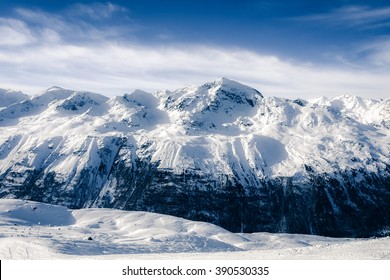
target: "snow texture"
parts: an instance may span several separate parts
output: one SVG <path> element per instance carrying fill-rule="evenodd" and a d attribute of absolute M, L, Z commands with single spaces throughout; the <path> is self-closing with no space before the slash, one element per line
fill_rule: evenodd
<path fill-rule="evenodd" d="M 23 200 L 7 199 L 1 199 L 0 204 L 0 259 L 79 259 L 83 258 L 94 259 L 239 259 L 390 259 L 390 238 L 368 239 L 352 239 L 290 234 L 253 233 L 249 234 L 232 233 L 217 226 L 202 222 L 196 222 L 165 215 L 133 211 L 125 211 L 110 209 L 93 209 L 71 210 L 64 207 Z"/>

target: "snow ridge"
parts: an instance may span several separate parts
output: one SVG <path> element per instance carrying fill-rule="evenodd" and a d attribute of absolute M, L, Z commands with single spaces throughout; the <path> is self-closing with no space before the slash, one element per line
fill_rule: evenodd
<path fill-rule="evenodd" d="M 16 103 L 18 103 L 29 98 L 28 95 L 25 94 L 19 91 L 20 92 L 18 92 L 11 90 L 0 89 L 0 108 L 9 106 L 10 105 Z"/>

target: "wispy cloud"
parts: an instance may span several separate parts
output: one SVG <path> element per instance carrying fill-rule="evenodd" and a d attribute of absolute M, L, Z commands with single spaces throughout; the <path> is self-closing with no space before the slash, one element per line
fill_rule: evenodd
<path fill-rule="evenodd" d="M 16 19 L 8 18 L 0 18 L 0 46 L 16 46 L 25 45 L 31 43 L 35 41 L 35 39 L 30 29 L 26 23 L 22 21 Z"/>
<path fill-rule="evenodd" d="M 80 4 L 75 5 L 60 14 L 49 13 L 38 9 L 32 10 L 33 9 L 19 8 L 15 9 L 15 17 L 8 19 L 1 19 L 10 21 L 7 27 L 20 35 L 24 34 L 26 38 L 29 31 L 35 39 L 40 42 L 46 42 L 59 41 L 75 43 L 80 42 L 89 42 L 93 45 L 97 41 L 116 40 L 122 38 L 129 40 L 135 39 L 134 32 L 138 30 L 138 26 L 132 22 L 127 15 L 117 16 L 115 23 L 109 19 L 118 13 L 124 13 L 126 8 L 109 3 L 103 4 L 99 3 L 95 3 L 90 5 Z M 90 21 L 91 18 L 102 21 L 100 24 L 95 21 Z M 0 27 L 6 25 L 0 22 Z M 24 43 L 21 39 L 19 43 Z"/>
<path fill-rule="evenodd" d="M 72 6 L 68 11 L 70 14 L 80 16 L 87 16 L 95 20 L 106 19 L 108 19 L 119 13 L 124 13 L 129 12 L 127 8 L 119 5 L 108 2 L 104 3 L 100 3 L 96 2 L 88 5 L 84 4 L 78 3 Z"/>
<path fill-rule="evenodd" d="M 298 17 L 294 18 L 294 20 L 303 21 L 316 22 L 323 23 L 336 26 L 343 26 L 354 27 L 364 29 L 372 29 L 390 26 L 390 6 L 383 7 L 379 8 L 373 8 L 366 6 L 345 6 L 334 10 L 328 13 L 311 15 Z"/>
<path fill-rule="evenodd" d="M 35 93 L 53 85 L 82 90 L 89 90 L 110 95 L 116 95 L 138 88 L 150 91 L 166 88 L 173 89 L 188 84 L 197 84 L 225 76 L 247 84 L 260 90 L 266 95 L 273 95 L 293 98 L 300 97 L 318 97 L 323 95 L 332 96 L 348 93 L 379 98 L 388 96 L 390 71 L 388 67 L 375 72 L 374 55 L 372 59 L 373 68 L 366 70 L 337 65 L 325 67 L 320 65 L 282 60 L 276 56 L 262 54 L 239 48 L 214 46 L 198 44 L 168 44 L 156 46 L 146 45 L 131 37 L 132 32 L 117 25 L 100 28 L 87 21 L 75 22 L 64 17 L 37 10 L 18 9 L 13 18 L 0 18 L 0 38 L 13 33 L 0 46 L 1 87 L 11 88 Z M 381 53 L 377 46 L 376 53 Z"/>
<path fill-rule="evenodd" d="M 358 50 L 358 54 L 366 60 L 372 65 L 376 66 L 377 67 L 381 67 L 390 68 L 390 37 L 384 37 L 376 40 L 372 42 L 362 45 Z"/>

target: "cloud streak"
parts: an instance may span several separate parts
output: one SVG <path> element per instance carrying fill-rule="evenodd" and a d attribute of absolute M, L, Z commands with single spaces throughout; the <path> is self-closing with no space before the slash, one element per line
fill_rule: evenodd
<path fill-rule="evenodd" d="M 25 45 L 33 42 L 35 39 L 28 26 L 25 22 L 16 19 L 8 18 L 0 18 L 0 36 L 1 34 L 0 46 L 12 46 L 12 47 L 16 46 Z"/>
<path fill-rule="evenodd" d="M 368 62 L 372 65 L 379 68 L 390 68 L 390 37 L 384 37 L 370 43 L 364 44 L 366 45 L 361 46 L 358 52 L 363 55 Z"/>
<path fill-rule="evenodd" d="M 109 2 L 105 3 L 100 3 L 96 2 L 88 5 L 79 3 L 74 5 L 69 9 L 69 13 L 74 16 L 74 15 L 79 16 L 87 16 L 95 20 L 108 19 L 114 16 L 115 14 L 128 12 L 128 9 L 122 6 L 114 4 Z"/>
<path fill-rule="evenodd" d="M 372 8 L 365 6 L 347 6 L 336 9 L 329 13 L 319 14 L 304 16 L 294 18 L 294 20 L 306 22 L 317 22 L 330 25 L 337 26 L 345 26 L 357 28 L 362 29 L 373 29 L 390 26 L 390 7 Z"/>
<path fill-rule="evenodd" d="M 53 85 L 57 85 L 78 90 L 88 90 L 110 95 L 117 95 L 138 88 L 150 91 L 167 88 L 172 89 L 188 84 L 197 84 L 213 80 L 225 76 L 247 84 L 256 88 L 269 96 L 279 96 L 291 98 L 301 97 L 305 98 L 340 95 L 346 93 L 378 98 L 387 97 L 390 86 L 389 76 L 390 72 L 389 67 L 372 68 L 368 71 L 363 68 L 350 68 L 344 65 L 330 66 L 325 67 L 320 65 L 283 60 L 275 56 L 262 54 L 244 49 L 197 44 L 175 44 L 151 46 L 142 43 L 137 40 L 133 30 L 124 30 L 122 25 L 105 26 L 101 28 L 81 19 L 77 23 L 68 21 L 64 17 L 43 12 L 24 9 L 17 9 L 15 18 L 0 18 L 0 37 L 9 36 L 0 46 L 0 67 L 2 71 L 0 87 L 22 90 L 28 93 L 35 93 Z M 376 60 L 387 57 L 388 53 L 378 48 L 371 48 Z M 103 18 L 117 11 L 109 6 L 107 14 L 95 12 L 93 16 Z M 372 65 L 376 66 L 372 53 Z M 123 40 L 124 33 L 127 39 Z"/>

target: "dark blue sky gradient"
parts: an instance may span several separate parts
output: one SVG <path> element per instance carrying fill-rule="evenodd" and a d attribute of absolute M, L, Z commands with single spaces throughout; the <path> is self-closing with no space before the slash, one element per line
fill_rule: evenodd
<path fill-rule="evenodd" d="M 127 11 L 118 14 L 106 21 L 94 22 L 93 24 L 102 26 L 112 24 L 127 25 L 133 34 L 140 42 L 151 44 L 195 43 L 202 44 L 210 44 L 245 48 L 266 54 L 272 54 L 293 59 L 327 62 L 329 54 L 338 53 L 349 56 L 349 51 L 354 45 L 374 40 L 379 37 L 390 35 L 390 24 L 374 28 L 340 22 L 336 24 L 325 21 L 300 20 L 300 18 L 315 15 L 330 14 L 343 7 L 357 6 L 372 9 L 384 7 L 390 1 L 310 1 L 306 0 L 294 1 L 251 0 L 237 1 L 210 0 L 186 1 L 157 1 L 153 0 L 133 1 L 116 0 L 110 2 L 127 8 Z M 37 9 L 56 14 L 64 14 L 68 8 L 77 3 L 91 4 L 97 1 L 0 1 L 0 7 L 2 15 L 11 13 L 15 7 L 23 7 L 31 9 Z M 125 32 L 122 37 L 117 39 L 127 40 Z M 334 21 L 338 20 L 336 15 Z"/>

